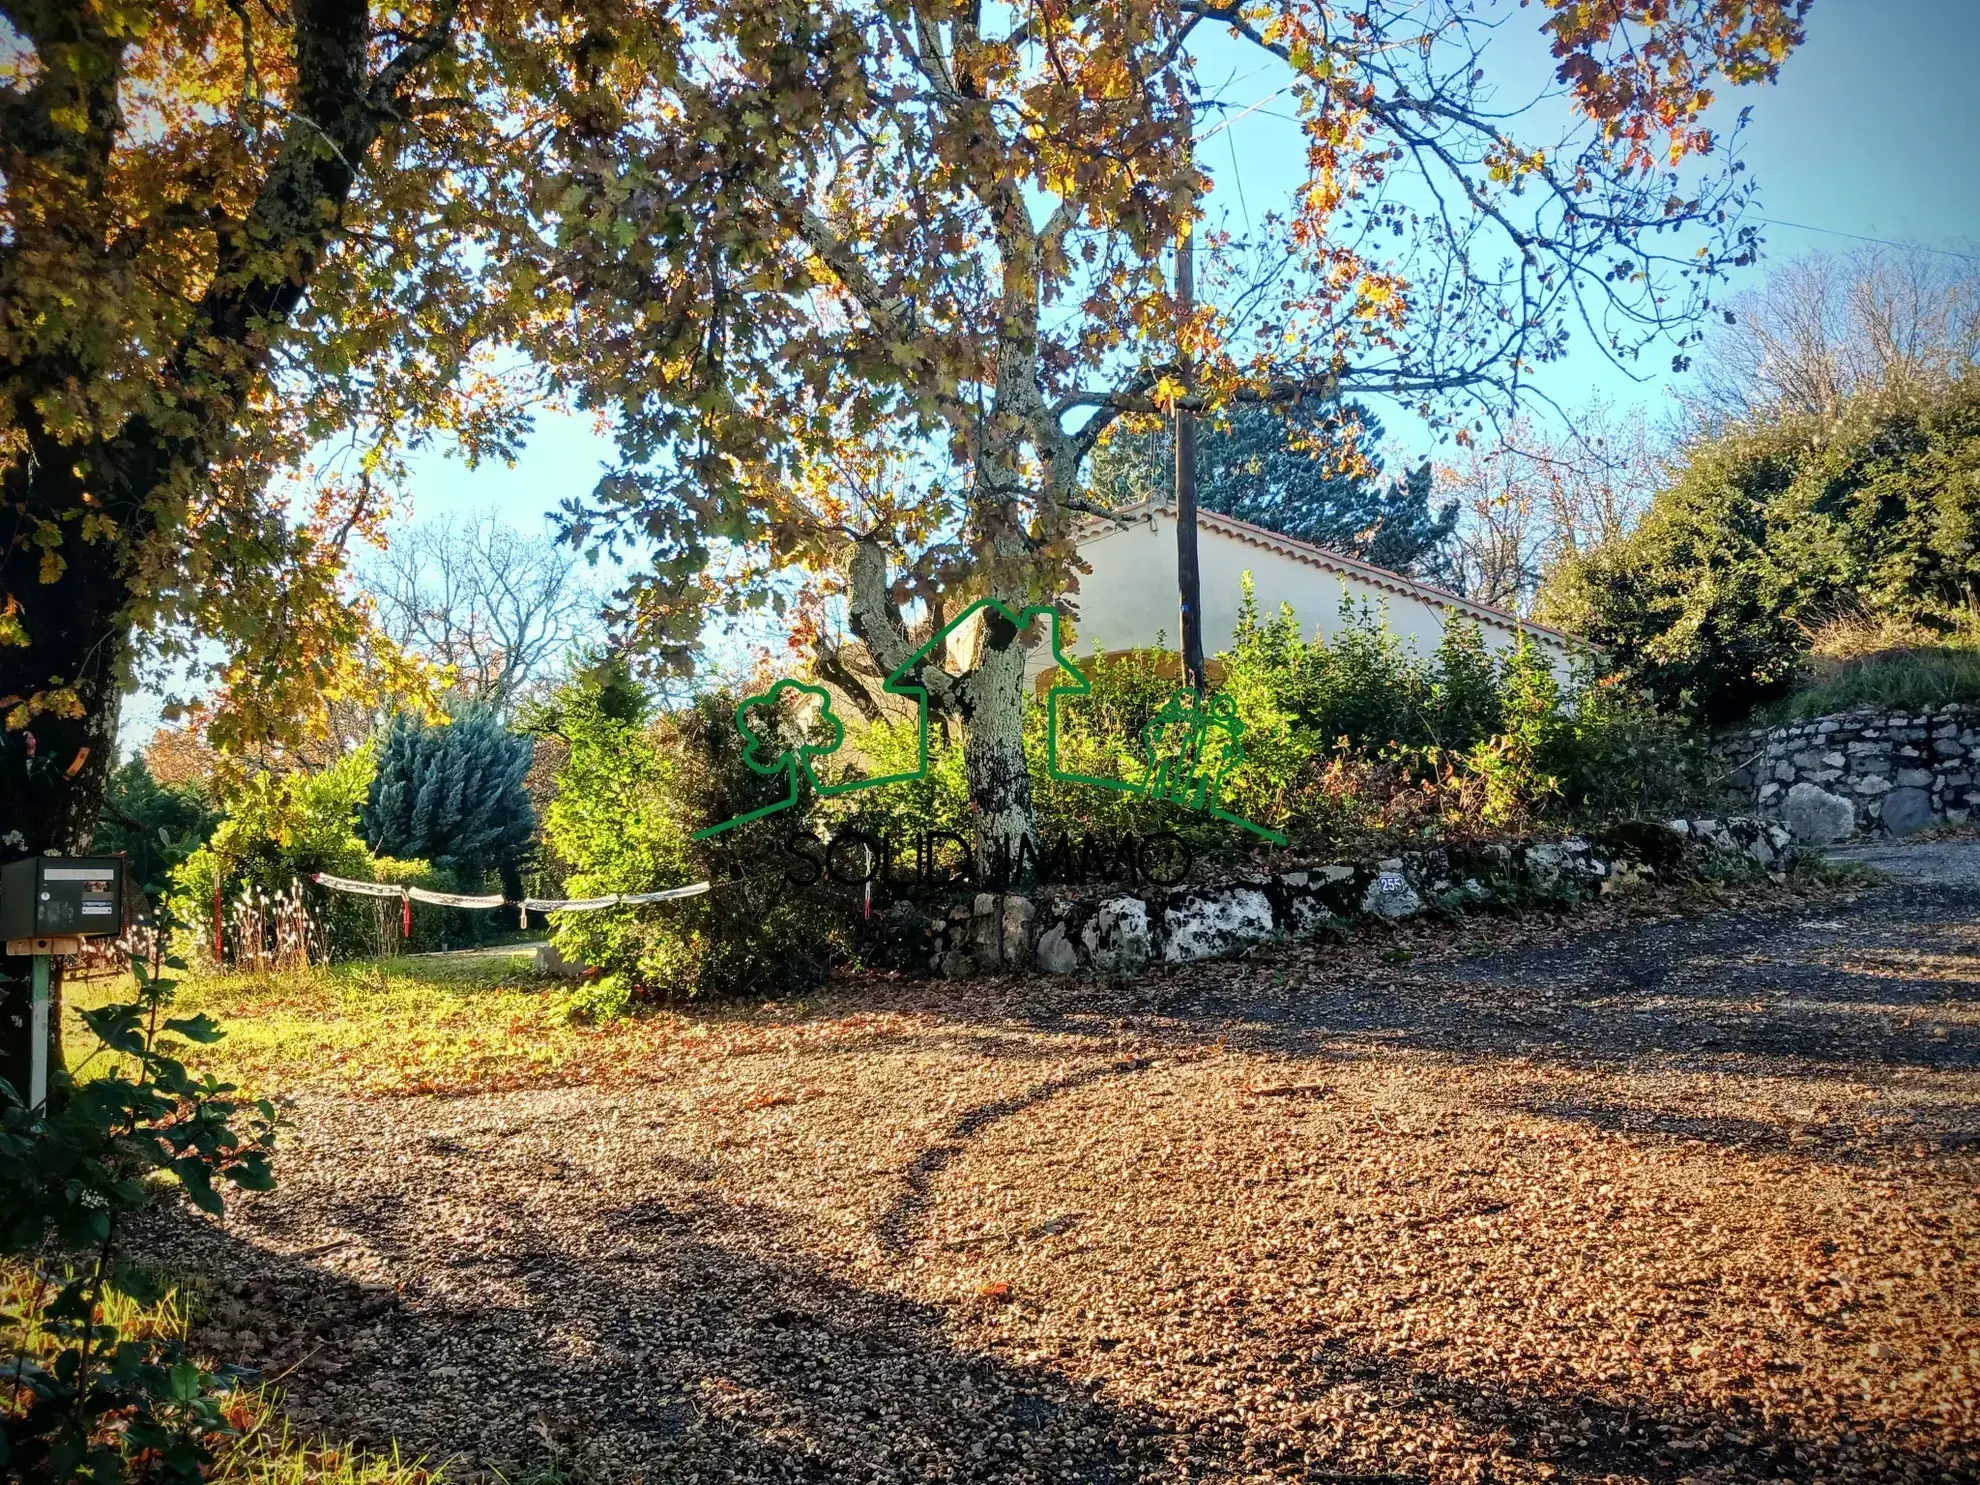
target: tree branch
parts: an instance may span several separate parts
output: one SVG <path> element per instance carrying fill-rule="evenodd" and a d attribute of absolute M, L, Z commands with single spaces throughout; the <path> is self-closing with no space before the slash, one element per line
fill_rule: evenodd
<path fill-rule="evenodd" d="M 875 537 L 868 536 L 855 539 L 848 577 L 848 616 L 854 632 L 868 649 L 884 675 L 891 677 L 909 662 L 916 648 L 909 638 L 897 607 L 893 602 L 887 577 L 888 561 L 885 549 Z M 950 675 L 930 664 L 927 656 L 906 679 L 925 688 L 932 702 L 953 709 L 960 701 L 960 690 Z"/>

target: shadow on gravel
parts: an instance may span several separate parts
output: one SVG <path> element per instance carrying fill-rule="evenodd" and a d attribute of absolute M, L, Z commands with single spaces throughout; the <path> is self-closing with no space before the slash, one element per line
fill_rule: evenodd
<path fill-rule="evenodd" d="M 1263 1316 L 1244 1392 L 1172 1412 L 1112 1401 L 1086 1378 L 1179 1365 L 1161 1325 L 1116 1343 L 1069 1316 L 1012 1312 L 1026 1355 L 957 1338 L 997 1332 L 994 1296 L 942 1307 L 853 1281 L 807 1256 L 819 1238 L 777 1207 L 737 1200 L 696 1161 L 656 1159 L 639 1202 L 605 1204 L 574 1180 L 554 1214 L 499 1182 L 451 1209 L 358 1166 L 295 1226 L 279 1192 L 229 1230 L 172 1207 L 152 1216 L 145 1246 L 174 1267 L 220 1276 L 279 1333 L 265 1345 L 213 1339 L 216 1358 L 269 1368 L 307 1357 L 284 1385 L 305 1428 L 516 1473 L 556 1442 L 618 1481 L 1139 1482 L 1276 1478 L 1324 1481 L 1420 1480 L 1424 1468 L 1399 1451 L 1375 1474 L 1341 1473 L 1342 1441 L 1252 1412 L 1246 1391 L 1269 1388 L 1290 1406 L 1353 1388 L 1357 1404 L 1326 1413 L 1411 1436 L 1455 1428 L 1461 1459 L 1439 1461 L 1440 1478 L 1648 1479 L 1975 1478 L 1980 1456 L 1883 1433 L 1875 1399 L 1839 1393 L 1817 1436 L 1731 1402 L 1716 1412 L 1677 1396 L 1683 1371 L 1655 1371 L 1656 1396 L 1620 1406 L 1621 1376 L 1541 1391 L 1500 1381 L 1491 1355 L 1420 1348 L 1373 1354 L 1322 1331 L 1281 1333 Z M 1332 977 L 1311 949 L 1151 976 L 1132 992 L 1056 989 L 1032 1011 L 998 1011 L 990 997 L 948 995 L 931 1025 L 874 1041 L 893 1049 L 921 1037 L 1040 1066 L 1031 1088 L 962 1112 L 914 1158 L 876 1237 L 904 1265 L 945 1259 L 919 1232 L 937 1178 L 980 1133 L 1052 1097 L 1215 1043 L 1330 1062 L 1388 1048 L 1614 1072 L 1695 1068 L 1749 1077 L 1846 1078 L 1883 1066 L 1956 1071 L 1980 1066 L 1976 893 L 1882 887 L 1850 901 L 1658 923 L 1472 960 Z M 1795 1138 L 1789 1128 L 1603 1097 L 1534 1106 L 1535 1113 L 1632 1132 L 1742 1146 Z M 361 1286 L 313 1260 L 258 1248 L 242 1232 L 298 1247 L 334 1232 L 379 1256 L 396 1285 Z M 1936 1105 L 1907 1078 L 1883 1107 L 1930 1106 L 1940 1142 L 1980 1138 L 1980 1110 Z M 1839 1125 L 1802 1128 L 1814 1158 L 1852 1158 Z M 376 1160 L 393 1159 L 381 1122 Z"/>
<path fill-rule="evenodd" d="M 1139 1042 L 1177 1051 L 1217 1045 L 1323 1063 L 1413 1050 L 1465 1060 L 1511 1058 L 1595 1072 L 1689 1072 L 1852 1082 L 1891 1068 L 1956 1073 L 1980 1069 L 1980 889 L 1882 884 L 1847 901 L 1676 919 L 1598 933 L 1565 933 L 1560 943 L 1473 958 L 1328 977 L 1312 949 L 1263 952 L 1246 961 L 1197 965 L 1149 976 L 1129 1004 L 1111 1001 L 1107 1015 L 1063 1009 L 1070 997 L 1055 990 L 1052 1008 L 1011 1014 L 962 996 L 942 1007 L 939 1041 L 949 1048 L 1049 1064 L 1065 1057 L 1064 1037 L 1111 1045 L 1130 1026 Z M 1908 1096 L 1902 1083 L 1884 1089 L 1878 1111 L 1885 1133 L 1816 1123 L 1786 1124 L 1613 1102 L 1523 1103 L 1524 1111 L 1623 1133 L 1685 1139 L 1848 1164 L 1874 1159 L 1878 1145 L 1919 1145 L 1944 1153 L 1980 1145 L 1980 1107 Z M 1007 1033 L 1018 1028 L 1051 1034 L 1060 1044 L 1045 1051 Z"/>
<path fill-rule="evenodd" d="M 1093 1067 L 1036 1085 L 1019 1095 L 979 1105 L 962 1113 L 942 1136 L 911 1163 L 906 1172 L 907 1188 L 879 1218 L 875 1230 L 883 1246 L 898 1254 L 911 1247 L 912 1231 L 931 1204 L 933 1179 L 967 1148 L 967 1142 L 988 1127 L 1066 1093 L 1114 1077 L 1142 1072 L 1154 1064 L 1145 1056 Z"/>
<path fill-rule="evenodd" d="M 160 1237 L 207 1273 L 241 1276 L 233 1286 L 259 1310 L 285 1318 L 313 1359 L 286 1382 L 291 1412 L 314 1430 L 457 1462 L 469 1469 L 526 1465 L 554 1443 L 613 1479 L 779 1481 L 908 1480 L 1074 1480 L 1104 1482 L 1172 1478 L 1157 1419 L 1107 1405 L 1052 1369 L 959 1350 L 943 1335 L 944 1311 L 847 1284 L 797 1259 L 766 1258 L 748 1250 L 774 1232 L 777 1214 L 675 1193 L 606 1213 L 599 1228 L 605 1251 L 581 1254 L 541 1246 L 510 1251 L 484 1265 L 528 1294 L 524 1304 L 472 1303 L 378 1290 L 246 1244 L 193 1217 L 162 1213 Z M 422 1241 L 418 1233 L 396 1231 L 395 1213 L 347 1211 L 339 1219 L 381 1252 Z M 743 1243 L 722 1240 L 747 1227 Z"/>
<path fill-rule="evenodd" d="M 1667 1069 L 1848 1076 L 1866 1065 L 1964 1072 L 1980 1067 L 1980 891 L 1883 885 L 1849 902 L 1717 914 L 1579 934 L 1569 921 L 1559 944 L 1461 960 L 1328 976 L 1322 949 L 1267 950 L 1244 962 L 1201 964 L 1149 976 L 1146 993 L 1126 1016 L 1139 1036 L 1192 1044 L 1215 1040 L 1261 1052 L 1312 1057 L 1360 1055 L 1363 1043 L 1460 1056 L 1528 1057 L 1574 1067 L 1612 1070 L 1644 1057 Z M 1119 1020 L 1058 1012 L 1008 1017 L 986 1009 L 979 1021 L 961 999 L 944 1008 L 944 1019 L 960 1030 L 996 1025 L 1103 1039 L 1118 1034 Z"/>
<path fill-rule="evenodd" d="M 945 1332 L 946 1311 L 848 1283 L 796 1258 L 763 1255 L 780 1235 L 776 1212 L 687 1195 L 647 1200 L 606 1213 L 600 1236 L 616 1245 L 590 1254 L 531 1247 L 491 1262 L 528 1296 L 522 1303 L 466 1302 L 365 1285 L 252 1246 L 186 1213 L 160 1213 L 161 1236 L 205 1272 L 235 1276 L 234 1291 L 292 1328 L 293 1344 L 313 1356 L 287 1383 L 290 1411 L 309 1429 L 478 1469 L 514 1472 L 554 1447 L 612 1480 L 1095 1482 L 1209 1481 L 1263 1476 L 1367 1484 L 1425 1479 L 1399 1456 L 1387 1472 L 1343 1472 L 1325 1440 L 1224 1415 L 1167 1415 L 1098 1398 L 1076 1376 L 1090 1341 L 1062 1341 L 1057 1366 L 961 1349 Z M 1317 1334 L 1278 1356 L 1269 1381 L 1297 1398 L 1353 1386 L 1365 1407 L 1401 1422 L 1456 1424 L 1463 1446 L 1573 1479 L 1622 1475 L 1670 1485 L 1708 1469 L 1730 1480 L 1851 1474 L 1856 1447 L 1798 1436 L 1750 1411 L 1689 1417 L 1680 1430 L 1649 1406 L 1620 1406 L 1588 1394 L 1504 1389 L 1446 1373 L 1419 1357 L 1367 1354 Z M 1968 1478 L 1976 1460 L 1879 1438 L 1875 1462 L 1910 1479 Z M 345 1212 L 347 1224 L 381 1249 L 420 1244 L 389 1211 Z"/>

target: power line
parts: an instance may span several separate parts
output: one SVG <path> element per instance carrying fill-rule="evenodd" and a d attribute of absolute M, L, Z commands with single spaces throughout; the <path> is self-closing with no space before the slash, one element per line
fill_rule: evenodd
<path fill-rule="evenodd" d="M 1241 120 L 1291 89 L 1292 84 L 1287 84 L 1265 95 L 1234 115 L 1228 116 L 1213 128 L 1195 137 L 1195 143 L 1201 144 L 1230 128 Z M 1276 117 L 1289 117 L 1282 115 L 1272 115 Z"/>
<path fill-rule="evenodd" d="M 1769 225 L 1833 236 L 1904 250 L 1920 250 L 1969 262 L 1980 263 L 1980 255 L 1939 248 L 1916 242 L 1904 242 L 1772 218 L 1761 217 L 1756 219 Z"/>
<path fill-rule="evenodd" d="M 1227 137 L 1232 159 L 1234 180 L 1245 220 L 1248 235 L 1253 230 L 1242 182 L 1242 176 L 1235 144 L 1234 134 Z"/>

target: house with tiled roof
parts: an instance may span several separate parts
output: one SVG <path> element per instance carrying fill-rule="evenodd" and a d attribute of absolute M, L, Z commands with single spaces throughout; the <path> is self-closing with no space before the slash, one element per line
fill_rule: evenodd
<path fill-rule="evenodd" d="M 1390 630 L 1424 657 L 1435 651 L 1454 615 L 1476 625 L 1490 650 L 1508 650 L 1523 633 L 1541 648 L 1565 677 L 1575 652 L 1588 647 L 1567 635 L 1415 579 L 1239 519 L 1205 510 L 1197 518 L 1204 647 L 1210 656 L 1229 647 L 1237 630 L 1244 575 L 1250 574 L 1260 615 L 1275 615 L 1282 604 L 1290 605 L 1307 635 L 1329 636 L 1340 627 L 1344 602 L 1385 615 Z M 1113 653 L 1143 647 L 1176 648 L 1180 629 L 1174 504 L 1143 504 L 1086 524 L 1079 534 L 1079 555 L 1089 567 L 1072 602 L 1077 653 Z"/>

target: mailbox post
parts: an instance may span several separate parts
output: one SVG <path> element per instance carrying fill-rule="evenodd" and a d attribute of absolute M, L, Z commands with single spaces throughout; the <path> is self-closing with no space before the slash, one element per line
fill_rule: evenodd
<path fill-rule="evenodd" d="M 9 1064 L 27 1063 L 26 1099 L 31 1110 L 43 1107 L 47 1096 L 53 958 L 81 951 L 83 937 L 116 935 L 123 930 L 123 858 L 42 856 L 17 861 L 0 868 L 0 933 L 7 955 L 32 957 L 30 1002 L 25 1017 L 14 1011 L 11 1026 L 0 1027 L 0 1034 L 10 1045 Z M 21 1057 L 16 1030 L 25 1021 L 26 1055 Z"/>

